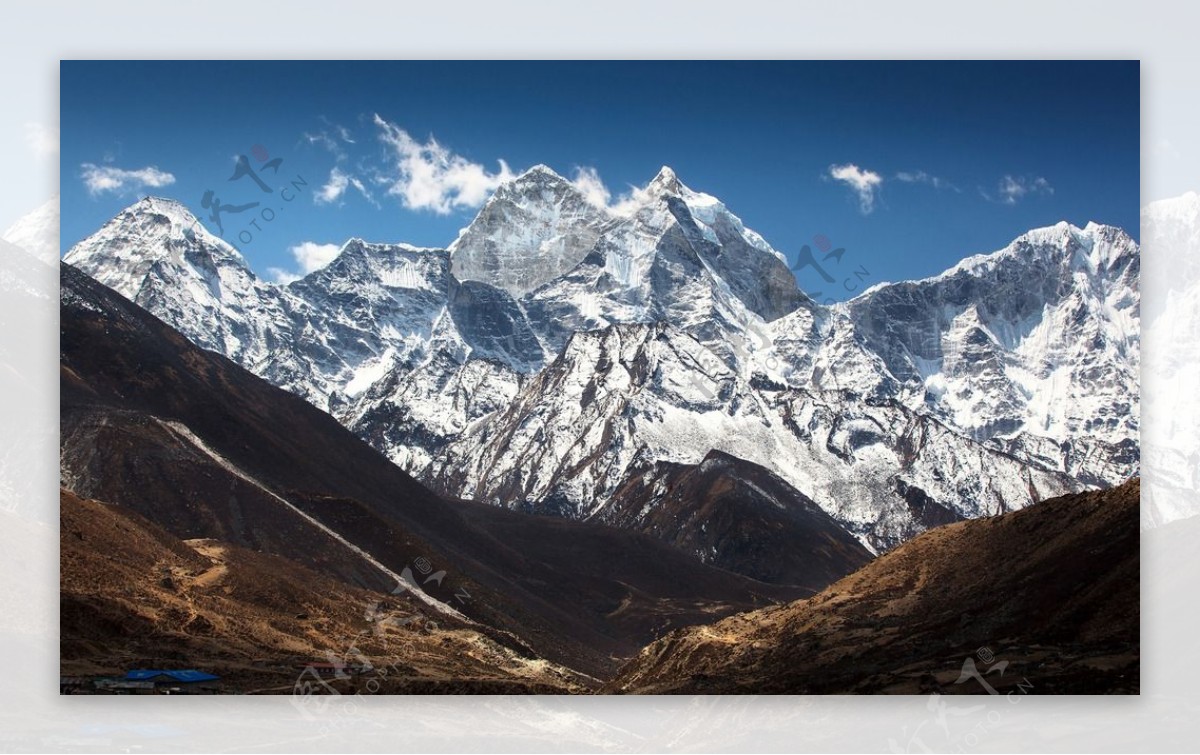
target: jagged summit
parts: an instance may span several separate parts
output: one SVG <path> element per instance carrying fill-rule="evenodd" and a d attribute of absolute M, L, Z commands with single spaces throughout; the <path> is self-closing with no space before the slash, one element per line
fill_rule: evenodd
<path fill-rule="evenodd" d="M 1137 244 L 1119 228 L 1092 223 L 1081 229 L 1066 222 L 1026 232 L 998 252 L 970 257 L 941 274 L 921 280 L 874 287 L 842 306 L 869 350 L 881 358 L 911 407 L 920 407 L 971 436 L 1039 460 L 1091 484 L 1119 482 L 1137 471 L 1140 340 L 1140 256 Z"/>
<path fill-rule="evenodd" d="M 650 183 L 648 187 L 653 193 L 662 194 L 679 194 L 685 190 L 684 186 L 677 176 L 674 170 L 668 166 L 663 166 Z"/>
<path fill-rule="evenodd" d="M 70 249 L 63 259 L 131 299 L 137 300 L 148 279 L 169 280 L 183 289 L 174 296 L 188 294 L 194 299 L 206 298 L 200 291 L 207 289 L 212 296 L 219 288 L 243 292 L 258 284 L 258 280 L 236 248 L 210 232 L 183 203 L 162 197 L 147 196 L 128 206 L 109 221 L 98 231 Z"/>
<path fill-rule="evenodd" d="M 200 240 L 218 247 L 225 252 L 229 252 L 240 258 L 240 253 L 230 244 L 209 231 L 200 219 L 182 202 L 170 198 L 154 196 L 145 196 L 124 208 L 101 228 L 94 236 L 107 233 L 124 235 L 127 239 L 139 235 L 147 239 L 164 236 L 174 239 L 193 241 Z M 75 252 L 81 245 L 77 245 L 70 252 Z"/>
<path fill-rule="evenodd" d="M 126 211 L 151 211 L 171 214 L 194 220 L 195 216 L 183 203 L 171 198 L 147 195 L 130 206 Z"/>
<path fill-rule="evenodd" d="M 485 204 L 485 208 L 490 204 L 534 194 L 550 192 L 559 197 L 566 195 L 579 193 L 577 187 L 569 180 L 544 164 L 537 164 L 499 185 Z"/>
<path fill-rule="evenodd" d="M 450 246 L 454 275 L 460 280 L 480 281 L 502 288 L 514 296 L 520 296 L 566 273 L 584 258 L 599 237 L 602 226 L 610 219 L 606 211 L 591 204 L 576 186 L 544 165 L 537 165 L 497 189 L 475 218 Z"/>
<path fill-rule="evenodd" d="M 509 183 L 516 183 L 526 179 L 541 177 L 566 181 L 566 179 L 546 164 L 539 163 L 529 168 L 520 174 Z"/>
<path fill-rule="evenodd" d="M 240 257 L 240 253 L 231 245 L 209 231 L 199 218 L 182 202 L 170 198 L 147 195 L 125 208 L 116 218 L 153 218 L 160 223 L 164 221 L 170 225 L 172 236 L 177 235 L 193 241 L 196 236 L 202 236 L 205 241 L 218 242 L 223 251 L 230 251 Z"/>
<path fill-rule="evenodd" d="M 63 260 L 178 328 L 197 344 L 239 360 L 261 363 L 279 342 L 279 336 L 288 321 L 286 295 L 281 288 L 260 280 L 233 246 L 211 233 L 182 202 L 148 195 L 121 211 L 98 231 L 74 246 Z"/>

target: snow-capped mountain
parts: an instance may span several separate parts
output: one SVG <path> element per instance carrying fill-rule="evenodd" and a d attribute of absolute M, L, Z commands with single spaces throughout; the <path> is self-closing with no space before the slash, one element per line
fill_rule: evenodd
<path fill-rule="evenodd" d="M 567 273 L 528 293 L 521 301 L 550 351 L 557 353 L 573 333 L 619 324 L 671 321 L 729 356 L 733 346 L 745 333 L 811 302 L 798 290 L 784 259 L 713 197 L 687 189 L 669 168 L 664 168 L 641 193 L 625 217 L 615 217 L 581 261 Z"/>
<path fill-rule="evenodd" d="M 236 250 L 210 235 L 178 204 L 149 198 L 131 207 L 69 253 L 66 260 L 140 304 L 196 341 L 324 408 L 407 470 L 447 494 L 577 518 L 602 518 L 612 495 L 637 471 L 659 462 L 695 465 L 717 450 L 768 469 L 875 549 L 889 547 L 935 523 L 1015 509 L 1046 496 L 1121 480 L 1137 471 L 1138 248 L 1122 231 L 1101 225 L 1033 230 L 996 254 L 978 256 L 928 280 L 877 286 L 849 303 L 821 307 L 799 291 L 783 257 L 715 198 L 686 187 L 668 167 L 618 209 L 596 207 L 569 181 L 540 165 L 501 187 L 447 251 L 350 240 L 331 264 L 283 287 L 256 279 Z"/>
<path fill-rule="evenodd" d="M 21 217 L 0 236 L 3 240 L 24 250 L 47 265 L 56 265 L 60 256 L 59 247 L 60 204 L 59 197 L 55 196 L 31 212 Z"/>
<path fill-rule="evenodd" d="M 198 345 L 222 353 L 254 372 L 328 410 L 335 410 L 393 371 L 410 371 L 436 353 L 452 353 L 460 363 L 470 357 L 499 358 L 524 369 L 536 369 L 544 359 L 539 344 L 519 309 L 505 292 L 480 282 L 460 283 L 451 276 L 449 252 L 400 244 L 372 244 L 350 239 L 329 265 L 285 286 L 258 279 L 236 248 L 207 231 L 185 207 L 171 200 L 143 198 L 69 251 L 64 260 L 107 285 L 183 332 Z"/>
<path fill-rule="evenodd" d="M 210 349 L 261 372 L 291 335 L 291 308 L 295 304 L 280 288 L 257 279 L 238 250 L 206 230 L 182 203 L 148 196 L 120 213 L 93 235 L 75 245 L 63 259 L 178 329 L 203 348 Z"/>
<path fill-rule="evenodd" d="M 1028 232 L 997 253 L 969 258 L 945 273 L 926 280 L 874 287 L 843 306 L 866 348 L 880 357 L 899 385 L 895 395 L 913 409 L 927 411 L 978 439 L 1092 483 L 1116 484 L 1138 472 L 1140 329 L 1139 248 L 1123 230 L 1092 223 L 1081 229 L 1064 223 Z"/>
<path fill-rule="evenodd" d="M 1191 191 L 1183 196 L 1151 203 L 1142 210 L 1142 225 L 1146 252 L 1145 279 L 1145 341 L 1148 357 L 1144 366 L 1145 403 L 1144 474 L 1142 521 L 1147 527 L 1200 515 L 1200 404 L 1195 390 L 1200 381 L 1200 242 L 1200 196 Z"/>
<path fill-rule="evenodd" d="M 508 406 L 482 419 L 448 447 L 426 476 L 435 488 L 458 496 L 579 519 L 604 518 L 614 493 L 640 467 L 655 460 L 695 465 L 713 449 L 763 466 L 806 495 L 876 550 L 889 547 L 937 523 L 999 513 L 1080 487 L 1070 477 L 997 451 L 895 401 L 870 402 L 845 392 L 812 393 L 775 382 L 759 373 L 746 376 L 728 368 L 699 341 L 666 322 L 649 325 L 621 325 L 574 335 L 558 359 L 527 383 Z"/>

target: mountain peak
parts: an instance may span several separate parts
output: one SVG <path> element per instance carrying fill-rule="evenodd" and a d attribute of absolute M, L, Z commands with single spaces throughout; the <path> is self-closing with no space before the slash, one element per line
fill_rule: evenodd
<path fill-rule="evenodd" d="M 176 200 L 163 197 L 147 196 L 140 199 L 125 209 L 122 214 L 127 213 L 152 213 L 164 215 L 175 221 L 181 221 L 188 224 L 197 222 L 197 218 L 188 207 Z"/>
<path fill-rule="evenodd" d="M 647 189 L 657 190 L 657 193 L 664 193 L 677 194 L 684 188 L 673 169 L 668 166 L 663 166 L 649 185 Z"/>
<path fill-rule="evenodd" d="M 539 163 L 529 168 L 521 174 L 518 178 L 540 174 L 558 178 L 564 178 L 546 164 Z"/>
<path fill-rule="evenodd" d="M 1190 224 L 1200 213 L 1200 196 L 1195 191 L 1190 191 L 1178 196 L 1154 201 L 1142 208 L 1142 216 L 1152 221 L 1176 220 L 1184 224 Z"/>
<path fill-rule="evenodd" d="M 175 200 L 159 197 L 147 196 L 126 207 L 95 233 L 71 247 L 62 259 L 134 301 L 149 276 L 168 276 L 171 286 L 183 286 L 182 281 L 201 281 L 204 287 L 221 277 L 220 270 L 230 270 L 232 277 L 241 281 L 239 288 L 252 287 L 255 276 L 237 249 L 205 228 L 186 206 Z M 189 289 L 188 295 L 194 296 L 196 292 Z"/>
<path fill-rule="evenodd" d="M 33 211 L 21 217 L 0 236 L 3 240 L 24 250 L 47 264 L 55 264 L 59 257 L 59 197 L 56 195 Z"/>
<path fill-rule="evenodd" d="M 145 196 L 124 209 L 110 220 L 100 232 L 109 231 L 140 236 L 147 240 L 151 237 L 162 240 L 170 240 L 180 244 L 199 244 L 212 249 L 212 253 L 221 258 L 231 257 L 243 265 L 247 264 L 237 250 L 222 238 L 210 232 L 188 206 L 177 200 L 155 196 Z"/>
<path fill-rule="evenodd" d="M 240 252 L 228 242 L 208 230 L 194 213 L 182 202 L 165 197 L 145 196 L 122 210 L 95 234 L 72 248 L 68 253 L 67 258 L 90 246 L 93 252 L 105 253 L 105 244 L 90 243 L 112 236 L 120 240 L 123 246 L 133 242 L 143 255 L 164 255 L 187 248 L 205 249 L 205 254 L 215 260 L 230 261 L 242 267 L 249 268 Z"/>
<path fill-rule="evenodd" d="M 511 190 L 518 187 L 545 185 L 560 185 L 571 186 L 571 182 L 548 166 L 544 164 L 537 164 L 526 170 L 508 182 L 502 185 L 501 189 L 507 189 Z"/>
<path fill-rule="evenodd" d="M 567 272 L 584 259 L 599 236 L 599 227 L 608 218 L 603 210 L 594 206 L 574 184 L 543 164 L 538 164 L 501 186 L 449 248 L 455 276 L 461 281 L 474 280 L 497 286 L 518 297 Z"/>
<path fill-rule="evenodd" d="M 516 204 L 523 205 L 533 202 L 557 204 L 563 197 L 574 195 L 582 200 L 582 195 L 573 183 L 544 164 L 537 164 L 501 184 L 484 205 L 473 223 L 490 212 L 496 204 Z M 470 227 L 463 229 L 462 233 L 466 233 Z"/>

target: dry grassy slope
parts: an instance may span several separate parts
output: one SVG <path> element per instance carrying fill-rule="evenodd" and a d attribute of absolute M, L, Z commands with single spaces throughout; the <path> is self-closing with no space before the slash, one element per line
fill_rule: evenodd
<path fill-rule="evenodd" d="M 973 693 L 985 691 L 974 681 L 955 685 L 966 659 L 985 646 L 1008 667 L 988 680 L 1001 691 L 1026 678 L 1037 693 L 1136 693 L 1139 679 L 1139 480 L 1112 490 L 1062 496 L 1011 514 L 943 526 L 904 544 L 807 600 L 730 617 L 709 626 L 680 629 L 644 649 L 606 689 L 630 693 L 827 693 L 916 692 Z"/>
<path fill-rule="evenodd" d="M 435 614 L 409 598 L 350 587 L 286 560 L 212 540 L 182 541 L 130 510 L 61 492 L 61 666 L 65 674 L 118 673 L 132 667 L 198 667 L 222 675 L 229 690 L 291 692 L 300 673 L 293 665 L 331 657 L 357 663 L 362 656 L 390 673 L 359 678 L 359 685 L 374 677 L 384 685 L 379 691 L 504 692 L 579 692 L 574 675 L 539 660 L 525 658 L 483 636 L 469 626 Z M 368 616 L 397 621 L 370 622 Z M 401 625 L 399 617 L 416 619 Z"/>

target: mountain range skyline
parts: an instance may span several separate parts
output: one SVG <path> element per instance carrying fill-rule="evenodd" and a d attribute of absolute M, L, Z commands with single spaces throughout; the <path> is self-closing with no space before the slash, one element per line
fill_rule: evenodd
<path fill-rule="evenodd" d="M 211 234 L 179 203 L 151 198 L 137 202 L 67 254 L 67 261 L 162 317 L 193 339 L 328 411 L 410 473 L 444 494 L 580 518 L 593 518 L 634 467 L 658 461 L 697 464 L 713 449 L 762 465 L 811 498 L 872 549 L 886 549 L 937 522 L 1004 511 L 1050 495 L 1120 482 L 1137 473 L 1138 249 L 1127 233 L 1111 227 L 1058 225 L 1028 232 L 1000 252 L 967 258 L 934 278 L 873 287 L 855 300 L 830 307 L 814 301 L 793 284 L 783 257 L 712 195 L 692 190 L 664 168 L 631 209 L 620 213 L 593 208 L 573 182 L 540 165 L 500 187 L 448 251 L 350 240 L 327 266 L 283 287 L 257 278 L 236 249 Z M 786 419 L 796 413 L 810 417 L 807 429 Z M 562 437 L 545 437 L 548 422 Z"/>
<path fill-rule="evenodd" d="M 1137 169 L 1137 63 L 961 64 L 955 68 L 919 63 L 514 64 L 250 63 L 71 64 L 63 64 L 64 120 L 87 117 L 89 130 L 64 132 L 62 151 L 63 252 L 140 193 L 176 198 L 204 218 L 203 196 L 211 189 L 221 202 L 236 207 L 264 198 L 248 174 L 230 183 L 242 156 L 256 169 L 279 158 L 279 170 L 308 184 L 277 220 L 260 223 L 249 244 L 237 242 L 247 216 L 228 213 L 226 239 L 240 246 L 256 273 L 265 279 L 301 275 L 351 237 L 446 247 L 499 184 L 542 162 L 574 181 L 598 204 L 618 205 L 643 188 L 664 163 L 685 179 L 743 209 L 747 221 L 795 262 L 803 246 L 843 248 L 869 270 L 872 283 L 933 275 L 966 254 L 995 249 L 1025 230 L 1066 220 L 1080 227 L 1094 221 L 1126 228 L 1136 239 Z M 172 96 L 204 77 L 242 83 L 194 99 Z M 838 299 L 850 298 L 810 269 L 798 276 L 801 287 Z M 256 113 L 252 119 L 212 119 L 208 114 L 221 107 Z M 111 85 L 132 75 L 143 83 L 134 94 Z M 499 96 L 497 77 L 530 85 Z M 669 110 L 653 105 L 663 90 L 674 92 Z M 484 120 L 463 112 L 486 106 Z M 388 80 L 386 96 L 370 82 Z M 297 96 L 295 81 L 305 80 L 305 96 Z M 1067 110 L 1061 98 L 1076 94 Z"/>

